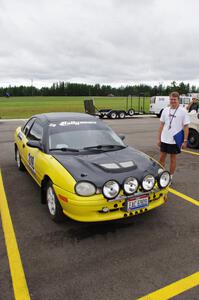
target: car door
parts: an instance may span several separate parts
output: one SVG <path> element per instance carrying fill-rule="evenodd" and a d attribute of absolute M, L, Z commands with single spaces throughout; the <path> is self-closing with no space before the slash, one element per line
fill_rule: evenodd
<path fill-rule="evenodd" d="M 31 147 L 26 144 L 26 156 L 27 166 L 28 170 L 37 182 L 39 184 L 40 184 L 43 177 L 42 170 L 42 157 L 45 155 L 40 149 Z M 27 141 L 43 141 L 43 127 L 39 120 L 37 119 L 36 119 L 29 131 L 27 135 Z"/>

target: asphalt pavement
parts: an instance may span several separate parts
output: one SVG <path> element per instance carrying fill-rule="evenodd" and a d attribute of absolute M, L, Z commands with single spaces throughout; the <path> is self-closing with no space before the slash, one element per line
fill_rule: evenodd
<path fill-rule="evenodd" d="M 14 157 L 13 137 L 16 127 L 24 123 L 21 121 L 5 122 L 0 120 L 0 165 L 7 199 L 31 299 L 36 300 L 94 300 L 132 300 L 148 294 L 199 271 L 199 220 L 198 207 L 182 198 L 170 193 L 168 203 L 148 213 L 127 219 L 100 223 L 81 223 L 66 218 L 62 224 L 56 224 L 49 218 L 46 206 L 40 204 L 40 190 L 28 173 L 18 171 Z M 105 121 L 117 132 L 126 135 L 125 142 L 130 145 L 146 153 L 155 159 L 159 158 L 159 150 L 156 145 L 156 139 L 159 120 L 151 117 L 145 118 L 138 118 Z M 172 188 L 194 199 L 199 200 L 199 156 L 188 153 L 183 153 L 178 156 L 177 168 Z M 0 299 L 14 300 L 11 278 L 1 222 L 0 223 Z M 199 287 L 195 287 L 173 298 L 185 300 L 199 300 Z M 194 151 L 199 154 L 199 149 Z"/>

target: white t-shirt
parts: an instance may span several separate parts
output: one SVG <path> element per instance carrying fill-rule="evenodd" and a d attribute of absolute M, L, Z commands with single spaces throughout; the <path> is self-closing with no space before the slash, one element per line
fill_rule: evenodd
<path fill-rule="evenodd" d="M 176 133 L 180 132 L 184 127 L 184 125 L 188 125 L 190 123 L 190 119 L 188 113 L 183 108 L 179 106 L 177 110 L 175 109 L 171 109 L 170 107 L 166 107 L 163 111 L 161 116 L 160 121 L 164 123 L 164 125 L 161 136 L 161 142 L 167 143 L 170 144 L 175 144 L 175 141 L 173 137 Z"/>

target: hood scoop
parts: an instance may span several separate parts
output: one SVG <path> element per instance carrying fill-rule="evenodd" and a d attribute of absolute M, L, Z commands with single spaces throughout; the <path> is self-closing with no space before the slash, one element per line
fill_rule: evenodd
<path fill-rule="evenodd" d="M 137 166 L 136 165 L 133 161 L 126 161 L 122 162 L 116 162 L 110 163 L 96 164 L 94 164 L 107 172 L 114 172 L 112 171 L 117 172 L 124 172 L 122 171 L 127 172 L 125 171 L 136 169 Z"/>

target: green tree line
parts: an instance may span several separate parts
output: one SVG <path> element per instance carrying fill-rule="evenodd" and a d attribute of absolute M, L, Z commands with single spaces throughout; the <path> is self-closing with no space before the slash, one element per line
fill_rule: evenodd
<path fill-rule="evenodd" d="M 0 87 L 0 97 L 11 96 L 73 96 L 111 96 L 109 95 L 118 96 L 126 96 L 130 95 L 137 96 L 142 95 L 146 96 L 163 95 L 169 95 L 173 91 L 177 91 L 181 94 L 195 93 L 199 92 L 199 87 L 194 86 L 190 86 L 190 83 L 186 84 L 182 82 L 178 84 L 174 81 L 169 85 L 166 86 L 162 84 L 152 86 L 145 84 L 133 85 L 121 86 L 116 88 L 109 85 L 104 85 L 96 84 L 94 85 L 78 83 L 70 83 L 61 81 L 59 82 L 53 83 L 51 87 L 47 87 L 37 88 L 33 86 L 16 86 Z"/>

